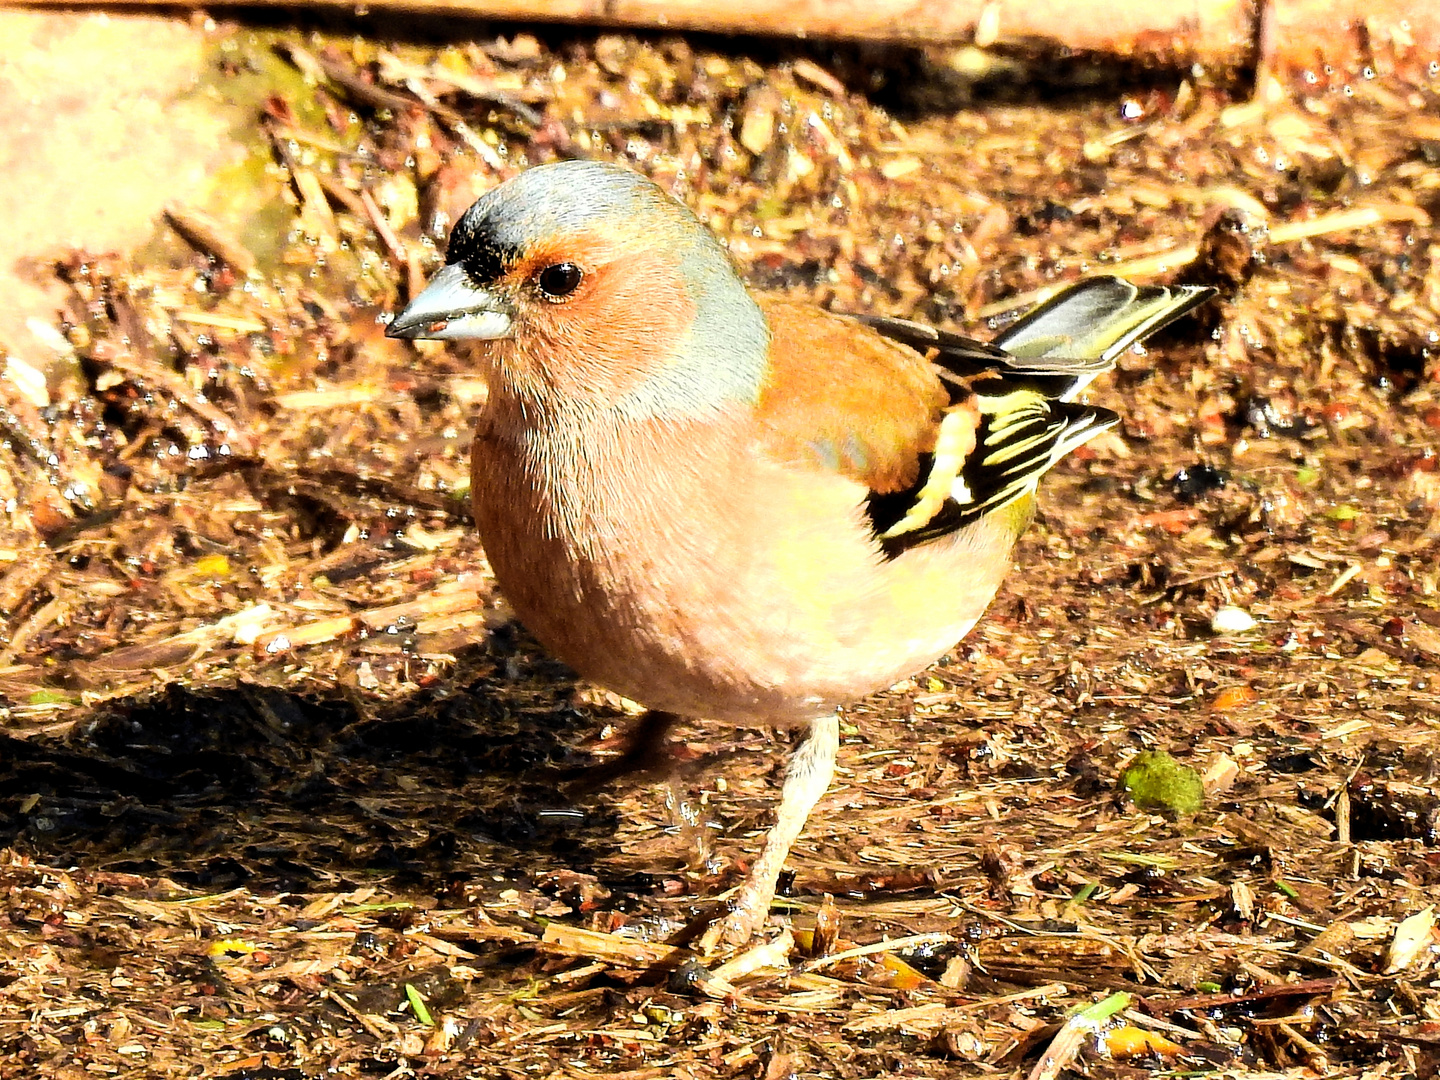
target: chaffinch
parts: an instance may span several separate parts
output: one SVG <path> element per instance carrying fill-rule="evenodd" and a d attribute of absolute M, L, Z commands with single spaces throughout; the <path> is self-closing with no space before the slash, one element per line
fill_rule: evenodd
<path fill-rule="evenodd" d="M 570 161 L 531 168 L 479 198 L 452 230 L 445 266 L 388 327 L 390 337 L 474 341 L 490 387 L 472 446 L 472 509 L 499 586 L 536 639 L 583 676 L 665 715 L 808 729 L 788 766 L 775 824 L 728 910 L 701 938 L 704 951 L 744 944 L 766 920 L 782 865 L 806 818 L 831 781 L 839 734 L 837 708 L 922 670 L 966 635 L 996 593 L 1016 539 L 1031 519 L 1038 479 L 1065 454 L 1118 421 L 1114 413 L 1073 399 L 1124 350 L 1208 298 L 1209 288 L 1138 287 L 1111 276 L 1083 281 L 1036 308 L 988 345 L 899 318 L 845 316 L 746 289 L 722 244 L 688 209 L 647 179 L 612 163 Z"/>

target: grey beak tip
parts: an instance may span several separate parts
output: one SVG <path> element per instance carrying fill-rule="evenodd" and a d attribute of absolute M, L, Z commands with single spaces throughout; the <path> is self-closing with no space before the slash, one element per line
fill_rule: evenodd
<path fill-rule="evenodd" d="M 385 328 L 385 336 L 392 339 L 415 340 L 429 338 L 444 330 L 451 318 L 446 314 L 438 311 L 415 310 L 424 307 L 420 297 L 393 316 Z"/>
<path fill-rule="evenodd" d="M 451 263 L 437 272 L 423 291 L 392 319 L 385 331 L 386 337 L 410 340 L 492 340 L 509 335 L 513 312 L 507 302 L 490 291 L 471 282 L 462 266 Z"/>

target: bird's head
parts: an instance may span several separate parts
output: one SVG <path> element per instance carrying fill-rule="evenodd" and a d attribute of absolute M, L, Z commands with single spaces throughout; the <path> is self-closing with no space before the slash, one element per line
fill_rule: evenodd
<path fill-rule="evenodd" d="M 532 168 L 487 193 L 469 208 L 452 231 L 445 265 L 386 329 L 389 337 L 484 341 L 502 389 L 539 408 L 561 401 L 613 409 L 636 416 L 701 413 L 736 398 L 753 400 L 762 381 L 768 336 L 762 315 L 737 276 L 722 244 L 690 211 L 649 180 L 621 166 L 591 161 L 569 161 Z"/>

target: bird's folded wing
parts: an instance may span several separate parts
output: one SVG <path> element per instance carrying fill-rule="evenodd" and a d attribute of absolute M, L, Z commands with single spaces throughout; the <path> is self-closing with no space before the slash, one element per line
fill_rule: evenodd
<path fill-rule="evenodd" d="M 770 455 L 798 466 L 820 468 L 849 477 L 876 493 L 905 491 L 920 479 L 921 457 L 934 451 L 951 395 L 935 367 L 924 356 L 850 319 L 805 304 L 762 298 L 771 331 L 768 377 L 757 406 L 757 418 Z"/>
<path fill-rule="evenodd" d="M 949 533 L 1033 491 L 1040 476 L 1069 451 L 1116 421 L 1110 412 L 1057 400 L 1076 382 L 1110 365 L 1050 358 L 1019 362 L 1000 349 L 899 319 L 854 320 L 785 301 L 765 301 L 772 331 L 770 374 L 757 411 L 772 454 L 793 463 L 838 472 L 864 485 L 870 492 L 864 503 L 878 546 L 889 557 Z"/>

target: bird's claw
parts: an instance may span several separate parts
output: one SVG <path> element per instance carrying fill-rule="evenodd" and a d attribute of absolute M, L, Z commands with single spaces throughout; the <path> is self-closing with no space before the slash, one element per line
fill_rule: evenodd
<path fill-rule="evenodd" d="M 762 927 L 768 915 L 769 903 L 760 905 L 755 898 L 742 895 L 725 915 L 712 922 L 698 941 L 698 950 L 703 957 L 709 958 L 721 953 L 733 952 L 749 944 Z"/>

